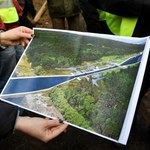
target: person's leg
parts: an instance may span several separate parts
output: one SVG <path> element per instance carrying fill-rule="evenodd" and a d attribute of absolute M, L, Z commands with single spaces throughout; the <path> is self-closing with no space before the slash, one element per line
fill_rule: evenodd
<path fill-rule="evenodd" d="M 52 22 L 52 25 L 54 29 L 65 29 L 65 18 L 63 17 L 59 17 L 61 18 L 51 18 Z"/>
<path fill-rule="evenodd" d="M 67 17 L 68 27 L 69 30 L 80 31 L 80 14 L 70 17 Z"/>
<path fill-rule="evenodd" d="M 10 76 L 12 72 L 16 65 L 16 52 L 14 46 L 10 46 L 8 47 L 4 50 L 2 51 L 1 49 L 0 54 L 0 91 L 2 90 Z"/>
<path fill-rule="evenodd" d="M 16 47 L 15 45 L 16 53 L 16 62 L 18 62 L 18 61 L 22 55 L 24 51 L 24 47 L 21 45 L 17 45 Z"/>
<path fill-rule="evenodd" d="M 80 5 L 82 10 L 82 14 L 84 19 L 86 23 L 87 30 L 88 32 L 101 33 L 101 28 L 100 28 L 101 26 L 99 18 L 99 14 L 96 8 L 87 1 L 89 0 L 80 0 Z"/>
<path fill-rule="evenodd" d="M 27 16 L 29 12 L 29 14 L 30 14 L 32 18 L 34 18 L 36 14 L 36 10 L 33 4 L 33 1 L 31 0 L 25 0 L 24 14 L 25 12 Z"/>

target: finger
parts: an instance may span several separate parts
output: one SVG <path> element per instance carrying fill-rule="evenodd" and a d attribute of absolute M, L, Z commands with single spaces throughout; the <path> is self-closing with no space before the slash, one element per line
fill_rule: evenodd
<path fill-rule="evenodd" d="M 19 27 L 20 33 L 19 33 L 21 37 L 30 39 L 34 36 L 31 36 L 35 33 L 34 32 L 32 29 L 22 26 Z"/>
<path fill-rule="evenodd" d="M 47 120 L 49 120 L 49 118 L 47 117 L 44 118 Z"/>
<path fill-rule="evenodd" d="M 20 37 L 30 39 L 32 38 L 32 34 L 27 33 L 23 32 L 21 32 L 20 35 Z"/>
<path fill-rule="evenodd" d="M 20 45 L 25 46 L 26 44 L 24 40 L 21 40 L 20 43 Z"/>
<path fill-rule="evenodd" d="M 26 45 L 30 42 L 29 41 L 28 39 L 24 39 L 25 46 Z"/>
<path fill-rule="evenodd" d="M 54 119 L 52 120 L 48 120 L 49 123 L 48 124 L 49 126 L 54 127 L 60 125 L 59 120 L 58 119 Z"/>
<path fill-rule="evenodd" d="M 20 29 L 21 32 L 25 33 L 34 34 L 34 31 L 31 29 L 24 26 L 21 26 Z"/>
<path fill-rule="evenodd" d="M 65 129 L 69 126 L 66 124 L 62 124 L 58 126 L 51 129 L 51 138 L 53 138 L 57 136 L 63 132 L 65 130 L 67 130 Z"/>
<path fill-rule="evenodd" d="M 29 41 L 28 39 L 22 39 L 21 41 L 20 39 L 20 43 L 23 47 L 24 46 L 28 45 Z"/>
<path fill-rule="evenodd" d="M 6 42 L 2 45 L 9 46 L 13 46 L 21 44 L 20 43 L 20 41 L 8 41 Z"/>

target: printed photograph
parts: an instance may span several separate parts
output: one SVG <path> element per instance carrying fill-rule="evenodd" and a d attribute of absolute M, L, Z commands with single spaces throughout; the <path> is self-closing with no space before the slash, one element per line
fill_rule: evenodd
<path fill-rule="evenodd" d="M 52 30 L 43 30 L 35 29 L 35 36 L 25 51 L 13 73 L 1 94 L 3 100 L 26 109 L 30 110 L 51 118 L 59 118 L 71 125 L 92 133 L 118 141 L 119 139 L 126 115 L 139 68 L 145 47 L 145 43 L 132 42 L 127 40 L 123 41 L 101 36 L 96 34 L 83 34 L 79 32 L 71 32 Z"/>

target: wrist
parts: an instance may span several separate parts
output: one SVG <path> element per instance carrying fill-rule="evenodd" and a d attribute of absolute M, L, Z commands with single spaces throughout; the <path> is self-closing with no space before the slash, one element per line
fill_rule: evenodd
<path fill-rule="evenodd" d="M 26 128 L 23 127 L 27 124 L 27 120 L 31 117 L 28 117 L 24 116 L 26 117 L 18 116 L 17 120 L 16 121 L 15 129 L 21 131 L 22 131 Z"/>

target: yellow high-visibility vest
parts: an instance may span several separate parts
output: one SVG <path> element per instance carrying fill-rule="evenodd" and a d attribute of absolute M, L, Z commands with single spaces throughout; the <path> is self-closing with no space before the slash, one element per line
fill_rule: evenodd
<path fill-rule="evenodd" d="M 105 20 L 108 27 L 113 34 L 117 35 L 126 36 L 130 36 L 130 38 L 133 34 L 138 18 L 134 17 L 123 17 L 112 14 L 104 11 L 98 10 L 100 16 L 100 20 Z"/>
<path fill-rule="evenodd" d="M 7 24 L 12 23 L 14 23 L 18 21 L 19 19 L 19 17 L 16 9 L 14 5 L 12 0 L 0 0 L 0 18 L 3 22 L 4 23 L 9 23 Z"/>

